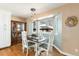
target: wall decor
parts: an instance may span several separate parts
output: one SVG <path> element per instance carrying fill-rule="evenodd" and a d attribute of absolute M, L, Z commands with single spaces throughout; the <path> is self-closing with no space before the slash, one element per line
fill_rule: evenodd
<path fill-rule="evenodd" d="M 75 16 L 70 16 L 72 17 L 68 17 L 65 22 L 66 25 L 70 27 L 73 27 L 77 25 L 78 21 L 77 17 Z"/>

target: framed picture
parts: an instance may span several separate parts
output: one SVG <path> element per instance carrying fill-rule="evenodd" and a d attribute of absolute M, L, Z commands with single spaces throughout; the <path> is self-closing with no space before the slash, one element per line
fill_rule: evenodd
<path fill-rule="evenodd" d="M 75 16 L 70 16 L 72 17 L 68 17 L 65 22 L 66 25 L 70 27 L 73 27 L 77 25 L 78 21 L 77 17 Z"/>

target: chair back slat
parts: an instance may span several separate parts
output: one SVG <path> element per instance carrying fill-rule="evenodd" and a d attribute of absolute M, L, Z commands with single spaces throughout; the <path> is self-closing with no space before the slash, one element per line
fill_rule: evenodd
<path fill-rule="evenodd" d="M 27 45 L 28 44 L 27 39 L 27 32 L 26 31 L 22 31 L 22 43 L 23 45 Z"/>

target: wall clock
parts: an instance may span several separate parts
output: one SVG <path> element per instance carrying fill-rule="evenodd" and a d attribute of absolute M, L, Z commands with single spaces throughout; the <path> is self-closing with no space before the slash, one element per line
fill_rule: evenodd
<path fill-rule="evenodd" d="M 75 16 L 70 16 L 72 17 L 68 17 L 65 22 L 66 25 L 70 27 L 73 27 L 77 25 L 78 21 L 77 17 Z"/>

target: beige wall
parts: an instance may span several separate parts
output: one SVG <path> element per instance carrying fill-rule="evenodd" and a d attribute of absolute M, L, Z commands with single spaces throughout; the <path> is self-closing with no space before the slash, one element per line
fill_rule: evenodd
<path fill-rule="evenodd" d="M 21 17 L 12 16 L 11 20 L 15 21 L 26 22 L 26 19 Z"/>
<path fill-rule="evenodd" d="M 67 4 L 65 5 L 55 9 L 50 10 L 44 13 L 39 14 L 38 17 L 46 16 L 50 14 L 61 13 L 63 14 L 63 17 L 62 22 L 63 20 L 62 27 L 62 47 L 64 52 L 69 53 L 75 55 L 79 55 L 79 22 L 78 22 L 77 26 L 73 27 L 67 27 L 65 24 L 65 19 L 66 21 L 67 17 L 72 16 L 77 16 L 78 17 L 78 21 L 79 19 L 79 4 Z M 78 49 L 78 51 L 76 50 L 75 52 L 75 49 Z"/>

